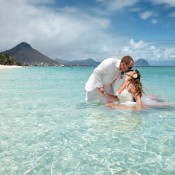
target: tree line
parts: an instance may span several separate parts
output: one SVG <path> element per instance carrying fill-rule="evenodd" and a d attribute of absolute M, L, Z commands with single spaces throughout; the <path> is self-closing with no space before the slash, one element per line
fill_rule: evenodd
<path fill-rule="evenodd" d="M 22 65 L 20 63 L 16 62 L 15 58 L 12 57 L 9 53 L 5 53 L 5 54 L 0 53 L 0 64 L 3 65 Z"/>

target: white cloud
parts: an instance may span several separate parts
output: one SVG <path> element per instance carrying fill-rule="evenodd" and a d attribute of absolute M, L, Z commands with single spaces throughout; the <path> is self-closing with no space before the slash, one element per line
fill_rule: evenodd
<path fill-rule="evenodd" d="M 132 6 L 138 2 L 138 0 L 96 0 L 96 1 L 104 4 L 109 9 L 107 10 L 114 11 L 119 10 L 124 8 L 127 7 Z"/>
<path fill-rule="evenodd" d="M 158 15 L 156 13 L 149 11 L 145 11 L 139 14 L 139 15 L 141 19 L 146 20 L 150 18 L 151 18 L 151 19 L 150 23 L 155 24 L 159 23 L 158 22 L 158 20 L 152 17 L 156 17 Z M 153 19 L 152 20 L 152 18 L 153 18 Z"/>
<path fill-rule="evenodd" d="M 149 61 L 153 61 L 152 60 L 156 61 L 171 60 L 175 60 L 175 51 L 174 44 L 173 42 L 171 46 L 170 44 L 168 47 L 167 43 L 160 42 L 156 43 L 152 42 L 145 42 L 141 40 L 140 41 L 136 41 L 133 39 L 131 39 L 128 44 L 121 49 L 121 54 L 124 55 L 128 54 L 132 55 L 135 60 L 140 59 L 138 58 L 143 58 Z"/>
<path fill-rule="evenodd" d="M 151 17 L 155 16 L 155 13 L 154 13 L 150 11 L 146 11 L 142 13 L 141 12 L 140 17 L 141 19 L 145 20 Z"/>
<path fill-rule="evenodd" d="M 49 7 L 49 2 L 53 3 L 53 1 L 45 0 L 46 1 L 38 0 L 34 1 L 20 0 L 0 0 L 0 3 L 4 5 L 0 7 L 1 14 L 0 21 L 1 26 L 0 31 L 1 37 L 0 41 L 1 51 L 7 50 L 24 41 L 29 43 L 34 48 L 51 58 L 70 59 L 96 58 L 100 60 L 110 56 L 121 57 L 130 54 L 135 58 L 162 59 L 174 59 L 175 52 L 174 47 L 166 45 L 160 45 L 153 43 L 147 43 L 142 40 L 136 41 L 132 38 L 131 41 L 128 37 L 115 35 L 107 32 L 111 21 L 105 16 L 104 18 L 100 15 L 95 16 L 94 13 L 87 13 L 81 9 L 73 8 L 66 8 L 58 9 Z M 42 6 L 37 5 L 42 3 Z M 44 5 L 48 4 L 48 6 Z"/>
<path fill-rule="evenodd" d="M 134 49 L 145 49 L 143 48 L 147 47 L 148 44 L 141 40 L 137 42 L 132 39 L 129 41 L 129 43 L 132 47 Z"/>
<path fill-rule="evenodd" d="M 164 51 L 164 57 L 167 58 L 173 58 L 175 61 L 175 49 L 173 48 L 166 48 Z"/>
<path fill-rule="evenodd" d="M 153 24 L 157 24 L 158 22 L 158 20 L 154 19 L 152 19 L 151 22 Z"/>
<path fill-rule="evenodd" d="M 150 0 L 150 2 L 157 4 L 164 4 L 168 5 L 172 7 L 175 7 L 175 0 Z"/>
<path fill-rule="evenodd" d="M 47 8 L 43 6 L 38 7 L 21 0 L 15 0 L 11 3 L 10 0 L 4 0 L 3 4 L 1 0 L 1 1 L 2 5 L 0 8 L 1 14 L 0 23 L 3 24 L 0 29 L 1 37 L 1 50 L 11 49 L 10 48 L 23 41 L 28 42 L 31 46 L 52 58 L 64 58 L 68 59 L 71 58 L 75 59 L 87 57 L 102 57 L 110 53 L 114 53 L 116 47 L 118 49 L 118 43 L 122 43 L 123 37 L 117 37 L 117 39 L 111 34 L 107 33 L 106 30 L 109 26 L 110 22 L 107 18 L 97 17 L 90 14 L 85 13 L 79 9 L 73 8 L 55 9 L 55 10 Z M 11 8 L 10 12 L 6 10 Z M 38 3 L 41 1 L 37 1 Z"/>

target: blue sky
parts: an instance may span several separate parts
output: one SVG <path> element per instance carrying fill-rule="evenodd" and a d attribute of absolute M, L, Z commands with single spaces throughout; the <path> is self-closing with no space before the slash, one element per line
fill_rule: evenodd
<path fill-rule="evenodd" d="M 100 61 L 108 57 L 113 57 L 120 58 L 125 55 L 130 55 L 136 60 L 140 58 L 146 59 L 149 61 L 175 61 L 175 0 L 12 0 L 0 0 L 0 6 L 1 16 L 0 21 L 1 25 L 0 30 L 0 51 L 7 50 L 24 41 L 28 43 L 34 48 L 53 59 L 57 58 L 61 59 L 72 60 L 89 58 L 93 58 Z"/>

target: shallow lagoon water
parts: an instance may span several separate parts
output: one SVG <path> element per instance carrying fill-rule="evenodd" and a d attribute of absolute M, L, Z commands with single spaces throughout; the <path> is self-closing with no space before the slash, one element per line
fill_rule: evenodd
<path fill-rule="evenodd" d="M 146 175 L 150 174 L 163 175 L 171 175 L 175 174 L 175 110 L 174 106 L 163 108 L 155 108 L 139 112 L 125 110 L 109 109 L 99 104 L 86 104 L 84 101 L 85 96 L 84 85 L 94 68 L 92 67 L 27 67 L 29 68 L 4 70 L 0 70 L 0 97 L 0 125 L 1 129 L 0 136 L 0 174 L 19 175 L 23 174 L 30 175 L 46 175 L 50 174 L 55 175 L 90 175 L 94 174 L 103 175 L 113 174 L 130 175 Z M 142 75 L 142 80 L 145 92 L 157 95 L 164 101 L 174 103 L 175 101 L 175 67 L 146 67 L 144 68 L 138 68 Z"/>

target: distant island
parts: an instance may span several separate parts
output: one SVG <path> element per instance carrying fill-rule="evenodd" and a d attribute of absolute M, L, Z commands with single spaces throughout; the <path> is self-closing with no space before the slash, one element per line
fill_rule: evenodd
<path fill-rule="evenodd" d="M 146 67 L 151 65 L 148 63 L 149 62 L 144 59 L 139 59 L 136 61 L 135 62 L 134 66 Z"/>
<path fill-rule="evenodd" d="M 5 55 L 15 62 L 14 64 L 24 65 L 31 66 L 97 66 L 101 63 L 98 61 L 96 61 L 92 58 L 87 58 L 79 60 L 75 60 L 71 61 L 62 59 L 52 59 L 33 48 L 29 44 L 25 42 L 21 42 L 21 43 L 14 47 L 8 50 L 4 51 L 0 53 L 1 55 L 1 59 L 3 56 L 2 55 Z M 135 61 L 135 66 L 145 67 L 150 66 L 156 66 L 156 65 L 160 66 L 161 62 L 157 62 L 157 64 L 151 64 L 146 60 L 141 58 Z M 164 63 L 162 66 L 166 65 L 167 66 L 166 62 L 162 62 Z M 171 66 L 175 65 L 174 61 L 173 64 L 168 65 Z"/>

